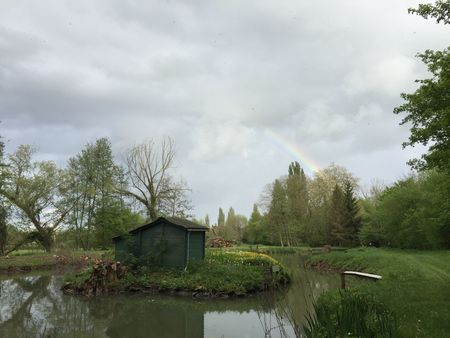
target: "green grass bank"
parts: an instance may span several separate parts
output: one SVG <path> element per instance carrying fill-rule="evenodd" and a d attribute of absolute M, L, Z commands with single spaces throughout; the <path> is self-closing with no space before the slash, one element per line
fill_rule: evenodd
<path fill-rule="evenodd" d="M 165 292 L 181 294 L 197 297 L 220 297 L 243 296 L 260 291 L 278 288 L 290 281 L 290 277 L 283 266 L 269 255 L 253 252 L 222 250 L 207 250 L 204 262 L 191 264 L 185 269 L 165 269 L 154 267 L 140 267 L 136 269 L 126 271 L 120 278 L 108 277 L 108 281 L 96 280 L 92 281 L 92 277 L 95 273 L 91 269 L 79 274 L 66 277 L 67 283 L 63 289 L 66 293 L 72 293 L 90 295 L 104 293 L 127 292 Z"/>
<path fill-rule="evenodd" d="M 374 282 L 363 281 L 350 277 L 346 277 L 346 285 L 370 297 L 374 297 L 384 303 L 388 309 L 395 313 L 401 337 L 450 337 L 450 251 L 411 251 L 388 249 L 364 248 L 356 248 L 341 252 L 333 252 L 311 256 L 308 261 L 309 265 L 323 270 L 329 268 L 344 270 L 354 270 L 378 274 L 384 278 L 380 281 Z M 336 297 L 337 290 L 322 295 L 324 301 Z"/>
<path fill-rule="evenodd" d="M 104 259 L 112 256 L 112 253 L 105 251 L 83 251 L 79 250 L 75 251 L 63 250 L 59 250 L 49 253 L 39 250 L 18 250 L 6 257 L 0 257 L 0 273 L 18 273 L 39 270 L 41 271 L 62 268 L 81 268 L 93 264 L 95 261 Z"/>

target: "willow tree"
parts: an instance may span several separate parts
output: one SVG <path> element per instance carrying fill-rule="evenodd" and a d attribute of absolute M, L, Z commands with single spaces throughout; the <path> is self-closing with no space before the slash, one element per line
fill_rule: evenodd
<path fill-rule="evenodd" d="M 9 155 L 5 163 L 4 178 L 4 182 L 0 189 L 0 194 L 8 200 L 17 212 L 16 220 L 18 224 L 27 230 L 31 230 L 21 243 L 17 243 L 15 248 L 26 242 L 35 241 L 41 244 L 46 251 L 51 251 L 54 243 L 53 239 L 55 231 L 62 223 L 72 207 L 62 202 L 62 197 L 65 191 L 67 183 L 65 173 L 57 167 L 53 161 L 33 161 L 32 158 L 34 151 L 30 145 L 21 145 L 15 152 Z"/>

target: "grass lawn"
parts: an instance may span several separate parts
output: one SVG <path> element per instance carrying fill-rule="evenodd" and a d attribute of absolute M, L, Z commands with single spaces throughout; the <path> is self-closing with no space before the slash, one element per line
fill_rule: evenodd
<path fill-rule="evenodd" d="M 383 279 L 377 282 L 364 282 L 356 280 L 346 276 L 346 286 L 357 288 L 378 297 L 396 314 L 399 325 L 400 333 L 405 337 L 450 337 L 450 251 L 411 251 L 388 249 L 364 248 L 357 248 L 342 252 L 334 252 L 312 256 L 309 261 L 313 265 L 320 262 L 329 264 L 337 268 L 361 271 L 382 275 Z"/>
<path fill-rule="evenodd" d="M 33 270 L 43 270 L 59 266 L 74 265 L 85 265 L 97 259 L 101 259 L 108 255 L 108 251 L 84 251 L 78 250 L 74 251 L 66 250 L 56 250 L 53 252 L 49 253 L 39 250 L 19 250 L 12 253 L 7 257 L 0 257 L 0 271 L 7 272 L 11 272 Z"/>

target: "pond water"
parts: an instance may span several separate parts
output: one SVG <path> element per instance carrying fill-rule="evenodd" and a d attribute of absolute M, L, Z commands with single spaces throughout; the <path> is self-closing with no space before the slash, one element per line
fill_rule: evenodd
<path fill-rule="evenodd" d="M 212 337 L 216 338 L 295 337 L 291 322 L 302 323 L 311 309 L 311 303 L 319 294 L 328 289 L 338 287 L 339 283 L 338 276 L 313 272 L 303 269 L 300 255 L 291 254 L 277 256 L 293 273 L 293 283 L 285 290 L 271 294 L 263 293 L 245 298 L 216 300 L 194 300 L 185 297 L 175 296 L 142 294 L 107 296 L 91 298 L 68 296 L 61 293 L 60 288 L 63 281 L 62 276 L 46 275 L 24 276 L 0 280 L 0 337 L 118 337 L 193 338 Z"/>

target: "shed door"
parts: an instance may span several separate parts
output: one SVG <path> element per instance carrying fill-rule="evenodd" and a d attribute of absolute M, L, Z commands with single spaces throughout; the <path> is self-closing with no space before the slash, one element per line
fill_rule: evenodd
<path fill-rule="evenodd" d="M 189 250 L 189 260 L 192 261 L 198 261 L 203 260 L 204 248 L 204 232 L 196 231 L 191 231 L 189 237 L 190 241 Z"/>

